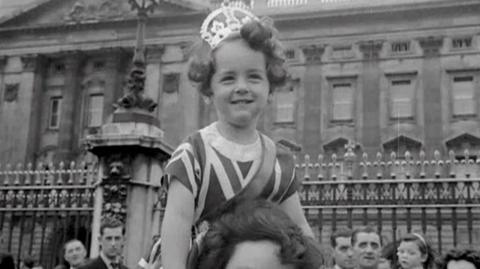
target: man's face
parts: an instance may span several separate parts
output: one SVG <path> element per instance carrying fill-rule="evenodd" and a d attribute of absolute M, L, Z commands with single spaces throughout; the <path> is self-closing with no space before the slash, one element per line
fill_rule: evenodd
<path fill-rule="evenodd" d="M 103 234 L 99 236 L 99 241 L 102 251 L 106 257 L 112 260 L 116 260 L 116 257 L 120 256 L 122 252 L 124 241 L 124 237 L 122 231 L 122 227 L 109 228 L 107 227 L 103 229 Z"/>
<path fill-rule="evenodd" d="M 378 234 L 373 232 L 374 233 L 367 233 L 361 232 L 357 234 L 357 239 L 353 247 L 354 255 L 358 264 L 360 268 L 365 269 L 377 269 L 381 255 L 381 247 L 380 238 Z"/>
<path fill-rule="evenodd" d="M 457 260 L 452 260 L 447 263 L 447 269 L 476 269 L 475 265 L 470 262 L 464 260 L 460 260 L 456 261 Z"/>
<path fill-rule="evenodd" d="M 85 260 L 86 256 L 86 250 L 83 244 L 79 241 L 75 240 L 75 241 L 70 242 L 65 245 L 65 251 L 64 256 L 65 260 L 69 263 L 71 267 L 77 267 L 81 265 Z"/>
<path fill-rule="evenodd" d="M 335 264 L 344 269 L 349 269 L 354 268 L 355 264 L 354 262 L 353 251 L 351 244 L 351 237 L 338 237 L 334 240 L 336 241 L 336 245 L 334 249 L 334 256 Z"/>

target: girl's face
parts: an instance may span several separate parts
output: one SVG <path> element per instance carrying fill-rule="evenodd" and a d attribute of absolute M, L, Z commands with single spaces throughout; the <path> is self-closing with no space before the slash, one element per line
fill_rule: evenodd
<path fill-rule="evenodd" d="M 255 128 L 259 117 L 264 108 L 266 107 L 269 96 L 269 82 L 267 78 L 266 61 L 264 53 L 252 50 L 242 38 L 226 41 L 214 52 L 215 72 L 212 77 L 210 86 L 212 91 L 211 98 L 215 107 L 219 121 L 224 124 L 232 126 L 238 129 L 247 128 L 251 127 Z"/>
<path fill-rule="evenodd" d="M 399 246 L 397 250 L 397 254 L 399 262 L 402 268 L 405 269 L 422 268 L 423 264 L 426 260 L 426 255 L 422 254 L 416 241 L 402 241 Z"/>

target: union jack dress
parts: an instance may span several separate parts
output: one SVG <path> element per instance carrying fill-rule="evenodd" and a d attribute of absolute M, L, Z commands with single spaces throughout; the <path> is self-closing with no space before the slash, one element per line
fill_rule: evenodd
<path fill-rule="evenodd" d="M 228 140 L 219 133 L 215 123 L 212 124 L 192 134 L 181 143 L 174 152 L 165 169 L 167 184 L 173 180 L 177 180 L 192 192 L 195 203 L 195 224 L 200 220 L 240 192 L 254 177 L 261 163 L 262 151 L 262 144 L 260 139 L 271 139 L 261 133 L 255 144 L 241 145 Z M 293 156 L 285 149 L 277 143 L 276 158 L 273 172 L 264 187 L 259 197 L 277 203 L 283 202 L 297 191 L 299 184 L 295 175 Z"/>

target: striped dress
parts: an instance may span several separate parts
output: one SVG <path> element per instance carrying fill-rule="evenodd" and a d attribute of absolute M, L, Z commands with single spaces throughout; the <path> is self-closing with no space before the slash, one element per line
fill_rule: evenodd
<path fill-rule="evenodd" d="M 177 180 L 191 191 L 195 202 L 195 222 L 201 220 L 218 206 L 235 196 L 252 180 L 260 164 L 262 147 L 260 137 L 255 143 L 248 145 L 241 145 L 225 139 L 218 131 L 216 123 L 212 124 L 190 135 L 174 152 L 165 169 L 168 183 L 173 180 Z M 295 175 L 293 157 L 288 151 L 277 144 L 277 153 L 274 166 L 274 170 L 261 193 L 260 197 L 277 203 L 281 203 L 295 193 L 299 185 Z M 263 139 L 271 139 L 262 134 Z"/>

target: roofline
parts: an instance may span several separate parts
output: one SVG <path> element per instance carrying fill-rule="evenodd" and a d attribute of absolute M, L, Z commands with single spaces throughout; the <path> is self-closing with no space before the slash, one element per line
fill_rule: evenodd
<path fill-rule="evenodd" d="M 0 33 L 23 32 L 27 32 L 39 30 L 50 31 L 58 29 L 81 29 L 91 27 L 92 25 L 97 26 L 112 24 L 128 24 L 137 25 L 137 17 L 130 17 L 128 18 L 121 18 L 109 20 L 102 20 L 96 21 L 96 20 L 80 22 L 75 22 L 60 24 L 57 23 L 53 24 L 45 24 L 32 26 L 4 27 L 2 28 L 0 25 Z M 181 21 L 187 18 L 193 19 L 197 19 L 201 21 L 206 15 L 206 11 L 192 11 L 180 15 L 178 14 L 167 15 L 157 16 L 151 16 L 148 20 L 148 24 L 165 22 L 166 21 Z"/>
<path fill-rule="evenodd" d="M 198 3 L 194 2 L 196 3 L 186 0 L 159 0 L 162 2 L 174 5 L 185 8 L 187 9 L 200 11 L 207 10 L 209 9 L 209 5 L 202 5 Z"/>
<path fill-rule="evenodd" d="M 19 16 L 23 14 L 31 11 L 47 3 L 53 1 L 51 0 L 38 0 L 34 2 L 27 5 L 22 8 L 21 8 L 2 18 L 0 18 L 0 26 L 4 23 Z"/>
<path fill-rule="evenodd" d="M 274 13 L 260 13 L 259 16 L 269 16 L 273 18 L 275 22 L 298 20 L 321 19 L 332 17 L 352 16 L 370 14 L 378 14 L 396 12 L 400 12 L 416 10 L 441 9 L 464 6 L 480 6 L 480 1 L 476 0 L 469 0 L 457 1 L 445 0 L 441 2 L 405 3 L 403 3 L 392 5 L 384 5 L 368 7 L 360 7 L 324 10 L 320 9 L 306 9 L 294 12 Z"/>

